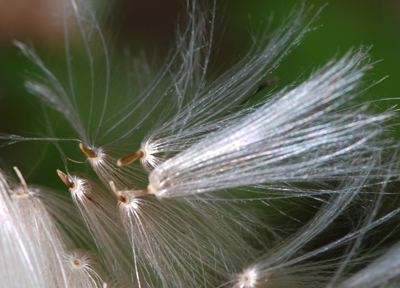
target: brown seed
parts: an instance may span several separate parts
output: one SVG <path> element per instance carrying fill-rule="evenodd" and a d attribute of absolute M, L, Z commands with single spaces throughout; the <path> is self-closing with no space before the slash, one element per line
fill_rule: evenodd
<path fill-rule="evenodd" d="M 87 155 L 87 157 L 91 158 L 95 158 L 97 155 L 94 151 L 84 146 L 82 142 L 80 142 L 79 145 L 80 148 L 85 155 Z"/>
<path fill-rule="evenodd" d="M 62 170 L 57 169 L 57 171 L 58 175 L 61 179 L 70 189 L 74 189 L 75 187 L 75 183 L 70 181 L 68 175 L 61 171 Z"/>
<path fill-rule="evenodd" d="M 128 165 L 137 160 L 143 157 L 144 155 L 143 151 L 141 150 L 139 150 L 135 152 L 122 157 L 118 159 L 117 164 L 119 167 L 123 167 Z"/>

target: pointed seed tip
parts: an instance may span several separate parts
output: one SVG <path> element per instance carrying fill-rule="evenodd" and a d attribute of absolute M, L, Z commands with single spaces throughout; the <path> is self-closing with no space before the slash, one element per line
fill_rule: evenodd
<path fill-rule="evenodd" d="M 94 158 L 96 157 L 96 153 L 92 150 L 86 147 L 85 146 L 82 141 L 81 143 L 80 141 L 79 146 L 79 147 L 86 156 L 90 158 Z"/>
<path fill-rule="evenodd" d="M 28 193 L 28 186 L 22 174 L 17 166 L 13 166 L 13 168 L 15 171 L 18 177 L 19 178 L 24 189 L 24 192 L 27 193 Z"/>
<path fill-rule="evenodd" d="M 58 175 L 61 177 L 61 175 L 66 176 L 66 174 L 60 170 L 58 169 L 56 170 Z"/>
<path fill-rule="evenodd" d="M 141 150 L 135 151 L 136 152 L 124 156 L 118 159 L 117 164 L 119 167 L 123 167 L 128 165 L 137 160 L 143 157 L 144 155 L 144 154 L 143 150 L 139 149 Z"/>
<path fill-rule="evenodd" d="M 68 175 L 61 171 L 62 170 L 57 169 L 57 173 L 58 175 L 67 187 L 71 189 L 75 188 L 75 183 L 70 181 Z"/>

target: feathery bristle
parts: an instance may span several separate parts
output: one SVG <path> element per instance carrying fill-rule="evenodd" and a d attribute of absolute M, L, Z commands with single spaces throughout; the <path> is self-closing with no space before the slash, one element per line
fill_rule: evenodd
<path fill-rule="evenodd" d="M 215 78 L 208 69 L 214 54 L 213 44 L 218 8 L 215 0 L 210 8 L 199 0 L 186 0 L 186 25 L 178 24 L 176 45 L 158 71 L 142 59 L 125 59 L 120 63 L 110 50 L 110 29 L 103 33 L 91 0 L 63 0 L 66 66 L 50 64 L 30 47 L 18 41 L 13 42 L 41 73 L 25 81 L 25 86 L 42 104 L 48 131 L 41 137 L 29 137 L 0 133 L 0 148 L 24 141 L 43 141 L 57 147 L 66 172 L 56 171 L 71 194 L 40 186 L 28 185 L 19 169 L 14 167 L 16 177 L 8 177 L 0 170 L 0 279 L 2 287 L 86 288 L 139 287 L 205 287 L 258 288 L 264 287 L 325 288 L 397 287 L 400 282 L 399 243 L 389 249 L 378 247 L 392 239 L 393 223 L 399 212 L 390 185 L 398 180 L 398 144 L 387 135 L 392 127 L 387 123 L 395 117 L 393 111 L 374 112 L 374 102 L 357 102 L 368 88 L 379 81 L 364 85 L 364 76 L 372 66 L 368 47 L 362 47 L 328 63 L 306 78 L 283 88 L 274 87 L 278 77 L 273 75 L 284 57 L 292 51 L 312 28 L 322 8 L 314 12 L 304 3 L 300 4 L 275 31 L 266 30 L 253 38 L 253 44 L 241 60 Z M 65 147 L 71 140 L 78 157 L 67 158 Z M 119 68 L 125 63 L 128 73 Z M 98 180 L 88 177 L 92 171 Z M 35 173 L 39 166 L 31 167 Z"/>
<path fill-rule="evenodd" d="M 371 116 L 365 112 L 365 106 L 352 107 L 350 102 L 357 93 L 356 89 L 365 71 L 371 66 L 364 64 L 368 56 L 363 49 L 352 55 L 348 54 L 339 61 L 329 63 L 291 91 L 280 91 L 254 112 L 238 119 L 229 126 L 213 134 L 160 165 L 150 173 L 148 190 L 159 197 L 174 197 L 251 185 L 305 182 L 315 183 L 319 181 L 339 181 L 351 175 L 364 174 L 368 163 L 385 148 L 384 142 L 380 146 L 376 139 L 384 130 L 379 126 L 392 116 L 390 112 Z"/>

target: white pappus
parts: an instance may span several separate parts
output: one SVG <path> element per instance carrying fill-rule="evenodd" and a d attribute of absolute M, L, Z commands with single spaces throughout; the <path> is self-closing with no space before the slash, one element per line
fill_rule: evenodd
<path fill-rule="evenodd" d="M 382 109 L 376 113 L 373 101 L 361 101 L 365 91 L 378 82 L 369 83 L 363 80 L 375 63 L 370 60 L 370 47 L 361 47 L 336 58 L 289 86 L 262 92 L 263 87 L 274 83 L 275 71 L 282 61 L 314 26 L 322 8 L 314 12 L 303 2 L 293 10 L 277 30 L 270 32 L 269 28 L 253 38 L 254 42 L 242 59 L 213 79 L 210 71 L 217 12 L 217 0 L 210 9 L 204 1 L 187 0 L 185 25 L 178 24 L 176 45 L 158 71 L 142 59 L 118 58 L 110 48 L 111 29 L 102 30 L 92 0 L 62 0 L 64 5 L 65 66 L 55 67 L 31 48 L 17 41 L 13 44 L 41 71 L 24 82 L 26 87 L 43 105 L 48 134 L 43 137 L 0 134 L 6 145 L 24 141 L 45 141 L 55 145 L 64 161 L 66 173 L 57 170 L 58 175 L 70 191 L 66 196 L 41 186 L 28 186 L 17 168 L 21 184 L 14 184 L 0 171 L 0 277 L 6 287 L 86 287 L 104 288 L 213 287 L 250 288 L 272 287 L 326 288 L 393 287 L 399 283 L 400 266 L 396 258 L 400 255 L 398 244 L 389 250 L 378 250 L 375 241 L 385 242 L 391 236 L 369 237 L 396 217 L 400 210 L 395 201 L 386 207 L 384 201 L 392 201 L 389 186 L 399 178 L 397 143 L 387 135 L 396 110 Z M 84 152 L 76 159 L 69 159 L 63 141 L 73 141 L 75 150 Z M 53 129 L 60 119 L 62 129 Z"/>
<path fill-rule="evenodd" d="M 191 29 L 190 45 L 183 53 L 182 68 L 177 71 L 172 71 L 173 84 L 172 99 L 183 99 L 179 109 L 164 109 L 158 121 L 144 138 L 138 151 L 123 157 L 118 162 L 118 166 L 125 166 L 139 158 L 145 170 L 149 172 L 167 159 L 186 149 L 203 138 L 209 133 L 226 127 L 242 114 L 250 113 L 247 109 L 237 109 L 244 103 L 250 99 L 257 91 L 258 87 L 269 78 L 282 60 L 301 40 L 316 19 L 321 9 L 309 17 L 310 12 L 306 9 L 304 4 L 298 9 L 293 10 L 284 23 L 276 31 L 267 32 L 262 36 L 256 39 L 256 43 L 243 59 L 213 81 L 207 80 L 207 67 L 211 51 L 210 47 L 212 39 L 205 43 L 198 35 L 202 33 L 206 20 L 203 15 L 196 11 L 196 5 L 194 1 L 189 19 L 197 25 L 192 26 L 188 25 Z M 205 54 L 203 61 L 198 55 L 203 49 Z M 212 11 L 212 20 L 216 16 Z M 235 110 L 240 110 L 236 113 L 231 114 Z M 213 31 L 211 26 L 208 30 Z"/>
<path fill-rule="evenodd" d="M 332 61 L 312 74 L 308 79 L 290 91 L 286 89 L 277 93 L 262 106 L 252 113 L 236 119 L 232 124 L 221 130 L 213 133 L 176 156 L 168 160 L 151 172 L 149 179 L 148 193 L 154 194 L 160 197 L 175 197 L 259 184 L 278 184 L 307 182 L 311 183 L 344 179 L 350 175 L 357 175 L 365 173 L 366 169 L 373 159 L 389 146 L 385 141 L 379 142 L 378 137 L 383 131 L 382 124 L 393 116 L 390 111 L 375 115 L 368 113 L 367 104 L 363 105 L 350 104 L 359 93 L 358 88 L 363 74 L 372 67 L 368 62 L 368 49 L 362 48 L 355 53 L 349 53 L 338 61 Z M 370 174 L 371 179 L 380 172 L 376 171 Z M 381 166 L 377 163 L 374 168 L 379 170 Z"/>
<path fill-rule="evenodd" d="M 1 286 L 6 287 L 80 287 L 84 288 L 97 287 L 92 285 L 95 281 L 88 281 L 92 277 L 88 271 L 82 271 L 78 273 L 81 277 L 76 278 L 76 274 L 70 270 L 70 263 L 64 259 L 69 258 L 68 249 L 73 249 L 74 241 L 68 237 L 81 238 L 75 234 L 68 234 L 71 230 L 68 224 L 62 227 L 57 224 L 50 212 L 55 207 L 46 207 L 42 198 L 50 194 L 48 189 L 47 193 L 41 195 L 41 189 L 28 187 L 20 171 L 15 167 L 16 172 L 22 184 L 7 183 L 4 173 L 0 170 L 0 204 L 1 208 L 0 217 L 1 224 L 0 229 L 0 251 L 2 256 L 0 262 Z M 96 271 L 92 269 L 91 273 L 95 274 L 100 279 Z M 57 215 L 60 220 L 63 215 Z M 77 285 L 78 281 L 82 284 Z"/>

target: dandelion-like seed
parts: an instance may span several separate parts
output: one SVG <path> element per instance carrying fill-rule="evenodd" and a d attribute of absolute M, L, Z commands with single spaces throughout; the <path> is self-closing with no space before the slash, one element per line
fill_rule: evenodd
<path fill-rule="evenodd" d="M 58 169 L 57 172 L 61 179 L 69 188 L 73 200 L 81 214 L 88 229 L 95 242 L 96 246 L 104 260 L 108 271 L 107 272 L 117 277 L 117 275 L 124 279 L 129 279 L 133 273 L 134 269 L 133 262 L 129 252 L 130 245 L 127 238 L 124 234 L 121 221 L 120 223 L 118 216 L 115 212 L 116 208 L 116 199 L 110 194 L 105 191 L 89 180 L 78 176 L 69 176 Z"/>
<path fill-rule="evenodd" d="M 112 181 L 123 187 L 129 187 L 136 186 L 135 183 L 140 181 L 141 177 L 128 177 L 134 172 L 130 171 L 122 171 L 116 166 L 126 166 L 124 165 L 119 165 L 120 163 L 112 156 L 105 152 L 103 148 L 87 148 L 82 142 L 79 143 L 79 147 L 83 153 L 87 156 L 88 161 L 92 167 L 95 172 L 103 183 L 108 187 L 109 181 Z"/>
<path fill-rule="evenodd" d="M 123 167 L 128 165 L 139 159 L 143 159 L 142 158 L 146 159 L 146 161 L 150 161 L 147 159 L 149 153 L 146 152 L 147 150 L 148 149 L 144 150 L 141 149 L 137 151 L 122 157 L 118 159 L 117 164 L 118 166 Z"/>
<path fill-rule="evenodd" d="M 399 248 L 397 244 L 387 251 L 374 246 L 379 236 L 374 230 L 395 219 L 400 210 L 394 204 L 384 205 L 386 197 L 393 195 L 390 187 L 398 178 L 398 144 L 388 137 L 389 123 L 396 115 L 395 109 L 376 113 L 376 103 L 359 101 L 369 85 L 364 79 L 374 64 L 369 58 L 370 47 L 360 47 L 332 60 L 286 88 L 275 87 L 266 93 L 264 87 L 276 85 L 277 76 L 272 75 L 283 59 L 313 27 L 321 9 L 313 13 L 303 2 L 276 30 L 254 38 L 254 45 L 243 58 L 216 78 L 210 76 L 209 69 L 216 17 L 216 0 L 211 8 L 203 8 L 200 1 L 186 0 L 187 24 L 178 26 L 177 43 L 159 71 L 155 72 L 143 59 L 132 61 L 136 72 L 120 78 L 109 49 L 108 36 L 104 34 L 91 3 L 85 0 L 63 0 L 66 67 L 66 79 L 57 76 L 32 48 L 15 40 L 15 44 L 43 73 L 26 81 L 24 86 L 46 106 L 70 126 L 72 136 L 62 137 L 63 131 L 53 130 L 49 121 L 48 137 L 29 137 L 0 134 L 3 146 L 25 141 L 44 141 L 54 144 L 64 161 L 64 171 L 56 171 L 70 193 L 59 192 L 40 186 L 29 185 L 17 167 L 12 177 L 0 170 L 0 278 L 5 287 L 104 287 L 154 288 L 159 287 L 225 287 L 236 288 L 289 287 L 351 288 L 396 287 L 400 282 Z M 63 147 L 72 141 L 81 158 L 70 159 Z M 71 39 L 82 44 L 86 62 L 76 55 Z M 81 75 L 74 73 L 80 69 L 88 74 L 87 89 L 81 89 Z"/>

